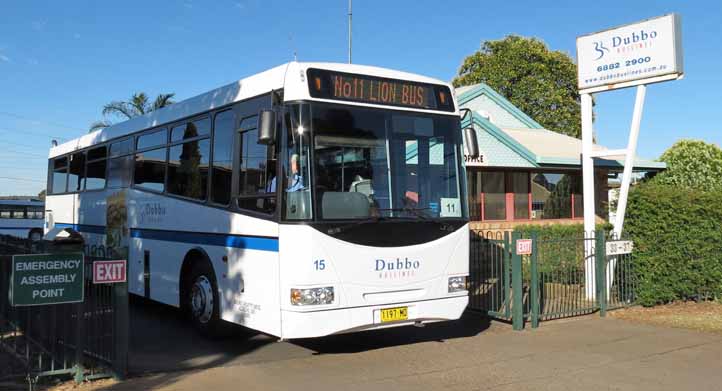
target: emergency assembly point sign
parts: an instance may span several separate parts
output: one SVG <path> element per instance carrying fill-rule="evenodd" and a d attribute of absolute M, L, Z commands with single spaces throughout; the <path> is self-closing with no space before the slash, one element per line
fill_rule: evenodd
<path fill-rule="evenodd" d="M 12 270 L 11 301 L 13 306 L 28 306 L 80 302 L 84 301 L 84 260 L 82 252 L 61 254 L 13 255 Z"/>

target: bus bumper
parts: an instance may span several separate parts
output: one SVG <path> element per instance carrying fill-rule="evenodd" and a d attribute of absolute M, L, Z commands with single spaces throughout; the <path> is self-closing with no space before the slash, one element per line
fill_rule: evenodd
<path fill-rule="evenodd" d="M 459 319 L 464 311 L 468 303 L 468 295 L 402 303 L 314 311 L 294 311 L 282 310 L 282 338 L 287 339 L 319 337 L 328 335 L 411 325 L 419 322 L 426 323 Z M 400 321 L 382 322 L 380 314 L 382 309 L 395 308 L 406 307 L 408 311 L 408 319 Z"/>

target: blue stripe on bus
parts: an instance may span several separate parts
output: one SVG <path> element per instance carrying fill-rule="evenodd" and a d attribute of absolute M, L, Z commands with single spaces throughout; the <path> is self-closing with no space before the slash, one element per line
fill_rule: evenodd
<path fill-rule="evenodd" d="M 278 252 L 278 238 L 220 234 L 179 231 L 151 230 L 144 229 L 131 229 L 131 237 L 175 242 L 201 244 L 266 251 Z"/>
<path fill-rule="evenodd" d="M 4 227 L 0 226 L 0 229 L 12 230 L 37 229 L 42 229 L 42 227 L 34 226 L 36 227 Z"/>
<path fill-rule="evenodd" d="M 268 237 L 256 237 L 252 236 L 194 232 L 180 231 L 157 230 L 130 228 L 130 236 L 136 238 L 186 243 L 201 244 L 266 251 L 278 252 L 278 238 Z M 102 226 L 78 224 L 56 223 L 55 226 L 61 228 L 71 228 L 76 231 L 100 234 L 105 234 L 106 227 Z"/>

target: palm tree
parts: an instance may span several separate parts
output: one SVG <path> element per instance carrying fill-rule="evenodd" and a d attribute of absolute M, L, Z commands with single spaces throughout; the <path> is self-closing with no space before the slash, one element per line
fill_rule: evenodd
<path fill-rule="evenodd" d="M 159 94 L 151 105 L 148 95 L 142 92 L 132 94 L 131 100 L 125 101 L 113 101 L 107 104 L 103 107 L 102 114 L 106 117 L 111 115 L 125 120 L 146 114 L 150 112 L 170 105 L 175 103 L 172 99 L 175 93 L 163 94 Z M 113 123 L 106 119 L 94 122 L 91 126 L 89 132 L 92 132 L 112 125 Z"/>

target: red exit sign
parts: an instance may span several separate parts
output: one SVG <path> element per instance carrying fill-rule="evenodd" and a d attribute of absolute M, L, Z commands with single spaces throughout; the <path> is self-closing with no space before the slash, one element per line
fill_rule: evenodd
<path fill-rule="evenodd" d="M 126 260 L 114 260 L 110 261 L 95 261 L 93 264 L 93 283 L 96 284 L 121 283 L 126 282 L 127 278 L 127 264 Z"/>
<path fill-rule="evenodd" d="M 516 243 L 516 254 L 519 255 L 528 255 L 532 254 L 532 239 L 518 239 Z"/>

